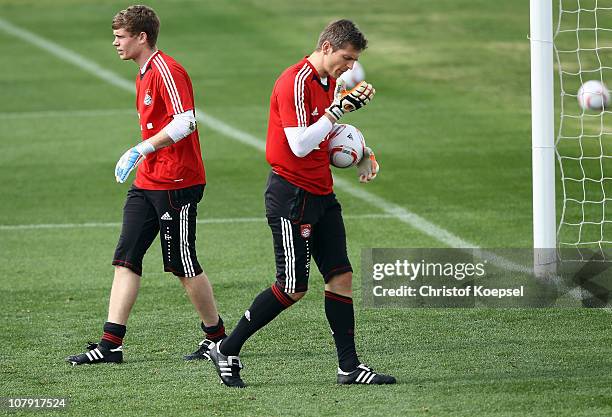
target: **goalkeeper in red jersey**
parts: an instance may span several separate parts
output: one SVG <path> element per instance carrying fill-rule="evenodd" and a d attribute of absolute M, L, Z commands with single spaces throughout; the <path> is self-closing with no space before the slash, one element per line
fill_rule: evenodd
<path fill-rule="evenodd" d="M 222 381 L 228 386 L 245 387 L 240 375 L 242 365 L 238 355 L 248 338 L 305 295 L 308 285 L 311 254 L 325 281 L 325 311 L 335 342 L 338 358 L 337 383 L 342 384 L 392 384 L 396 382 L 394 377 L 377 373 L 358 359 L 354 338 L 354 314 L 352 296 L 352 267 L 347 255 L 345 230 L 340 206 L 333 191 L 333 183 L 329 162 L 327 137 L 334 125 L 346 113 L 360 109 L 372 99 L 375 89 L 364 81 L 347 93 L 336 85 L 336 78 L 353 66 L 367 45 L 367 40 L 352 21 L 340 20 L 329 24 L 321 34 L 315 51 L 284 71 L 277 80 L 272 91 L 266 149 L 267 160 L 272 168 L 265 193 L 266 213 L 273 237 L 276 265 L 276 282 L 258 295 L 230 335 L 211 347 L 210 356 Z M 378 166 L 371 150 L 366 147 L 365 154 L 357 167 L 361 182 L 368 182 L 376 176 Z"/>
<path fill-rule="evenodd" d="M 203 197 L 206 180 L 195 116 L 194 96 L 191 81 L 185 69 L 174 59 L 157 48 L 156 44 L 160 23 L 155 11 L 144 5 L 135 5 L 117 13 L 112 22 L 114 45 L 121 60 L 133 60 L 139 68 L 135 75 L 136 89 L 136 101 L 142 140 L 123 154 L 116 165 L 114 173 L 117 182 L 124 183 L 132 171 L 136 170 L 135 180 L 128 192 L 124 208 L 122 229 L 112 263 L 115 267 L 107 317 L 100 342 L 89 344 L 85 352 L 67 357 L 67 361 L 74 365 L 105 363 L 119 363 L 123 361 L 123 341 L 129 316 L 138 294 L 141 282 L 143 257 L 159 234 L 165 272 L 174 274 L 184 287 L 201 320 L 200 326 L 204 332 L 204 338 L 195 352 L 188 355 L 184 359 L 208 359 L 209 345 L 225 336 L 223 321 L 218 314 L 211 284 L 198 261 L 195 247 L 196 235 L 197 205 Z"/>

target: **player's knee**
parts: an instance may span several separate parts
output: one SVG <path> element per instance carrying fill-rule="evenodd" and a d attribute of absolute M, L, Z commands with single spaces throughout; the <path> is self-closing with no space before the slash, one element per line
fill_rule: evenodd
<path fill-rule="evenodd" d="M 130 278 L 137 278 L 141 276 L 142 275 L 138 268 L 119 265 L 115 265 L 115 272 L 114 276 L 117 278 L 123 279 Z"/>
<path fill-rule="evenodd" d="M 177 276 L 179 280 L 182 284 L 184 286 L 197 285 L 201 283 L 202 282 L 208 282 L 208 278 L 204 271 L 201 272 L 201 273 L 193 277 Z"/>
<path fill-rule="evenodd" d="M 292 299 L 295 302 L 299 301 L 306 293 L 306 291 L 303 292 L 289 293 L 286 294 Z"/>
<path fill-rule="evenodd" d="M 352 288 L 352 272 L 347 272 L 336 275 L 329 279 L 328 283 L 326 285 L 326 290 L 340 294 L 351 292 Z"/>

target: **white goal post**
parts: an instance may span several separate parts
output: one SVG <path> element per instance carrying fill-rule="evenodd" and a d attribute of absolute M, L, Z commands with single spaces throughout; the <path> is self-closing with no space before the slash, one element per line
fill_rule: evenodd
<path fill-rule="evenodd" d="M 533 194 L 533 228 L 534 266 L 550 264 L 555 261 L 546 255 L 555 251 L 539 251 L 538 249 L 552 249 L 556 247 L 555 174 L 554 101 L 553 54 L 553 39 L 552 0 L 530 0 L 530 38 L 531 60 L 531 103 L 532 125 L 532 172 Z"/>

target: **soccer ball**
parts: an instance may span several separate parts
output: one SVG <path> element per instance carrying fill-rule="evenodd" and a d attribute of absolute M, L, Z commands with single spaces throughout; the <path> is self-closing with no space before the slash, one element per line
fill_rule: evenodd
<path fill-rule="evenodd" d="M 363 157 L 365 142 L 363 135 L 356 127 L 346 124 L 336 124 L 328 136 L 329 141 L 329 158 L 332 165 L 339 168 L 346 168 L 356 165 Z"/>
<path fill-rule="evenodd" d="M 365 79 L 365 72 L 362 65 L 357 61 L 353 64 L 353 68 L 346 71 L 337 79 L 344 81 L 346 90 L 350 90 L 357 84 Z"/>
<path fill-rule="evenodd" d="M 589 80 L 580 87 L 577 97 L 580 107 L 584 110 L 602 110 L 609 104 L 610 98 L 610 94 L 605 84 L 597 80 Z"/>

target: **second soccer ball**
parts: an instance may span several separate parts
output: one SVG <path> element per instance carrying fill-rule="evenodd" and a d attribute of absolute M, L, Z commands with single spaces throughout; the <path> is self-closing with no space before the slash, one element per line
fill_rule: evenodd
<path fill-rule="evenodd" d="M 584 110 L 602 110 L 608 106 L 610 99 L 610 93 L 606 86 L 601 81 L 595 80 L 589 80 L 581 86 L 578 92 L 577 97 L 580 107 Z"/>

